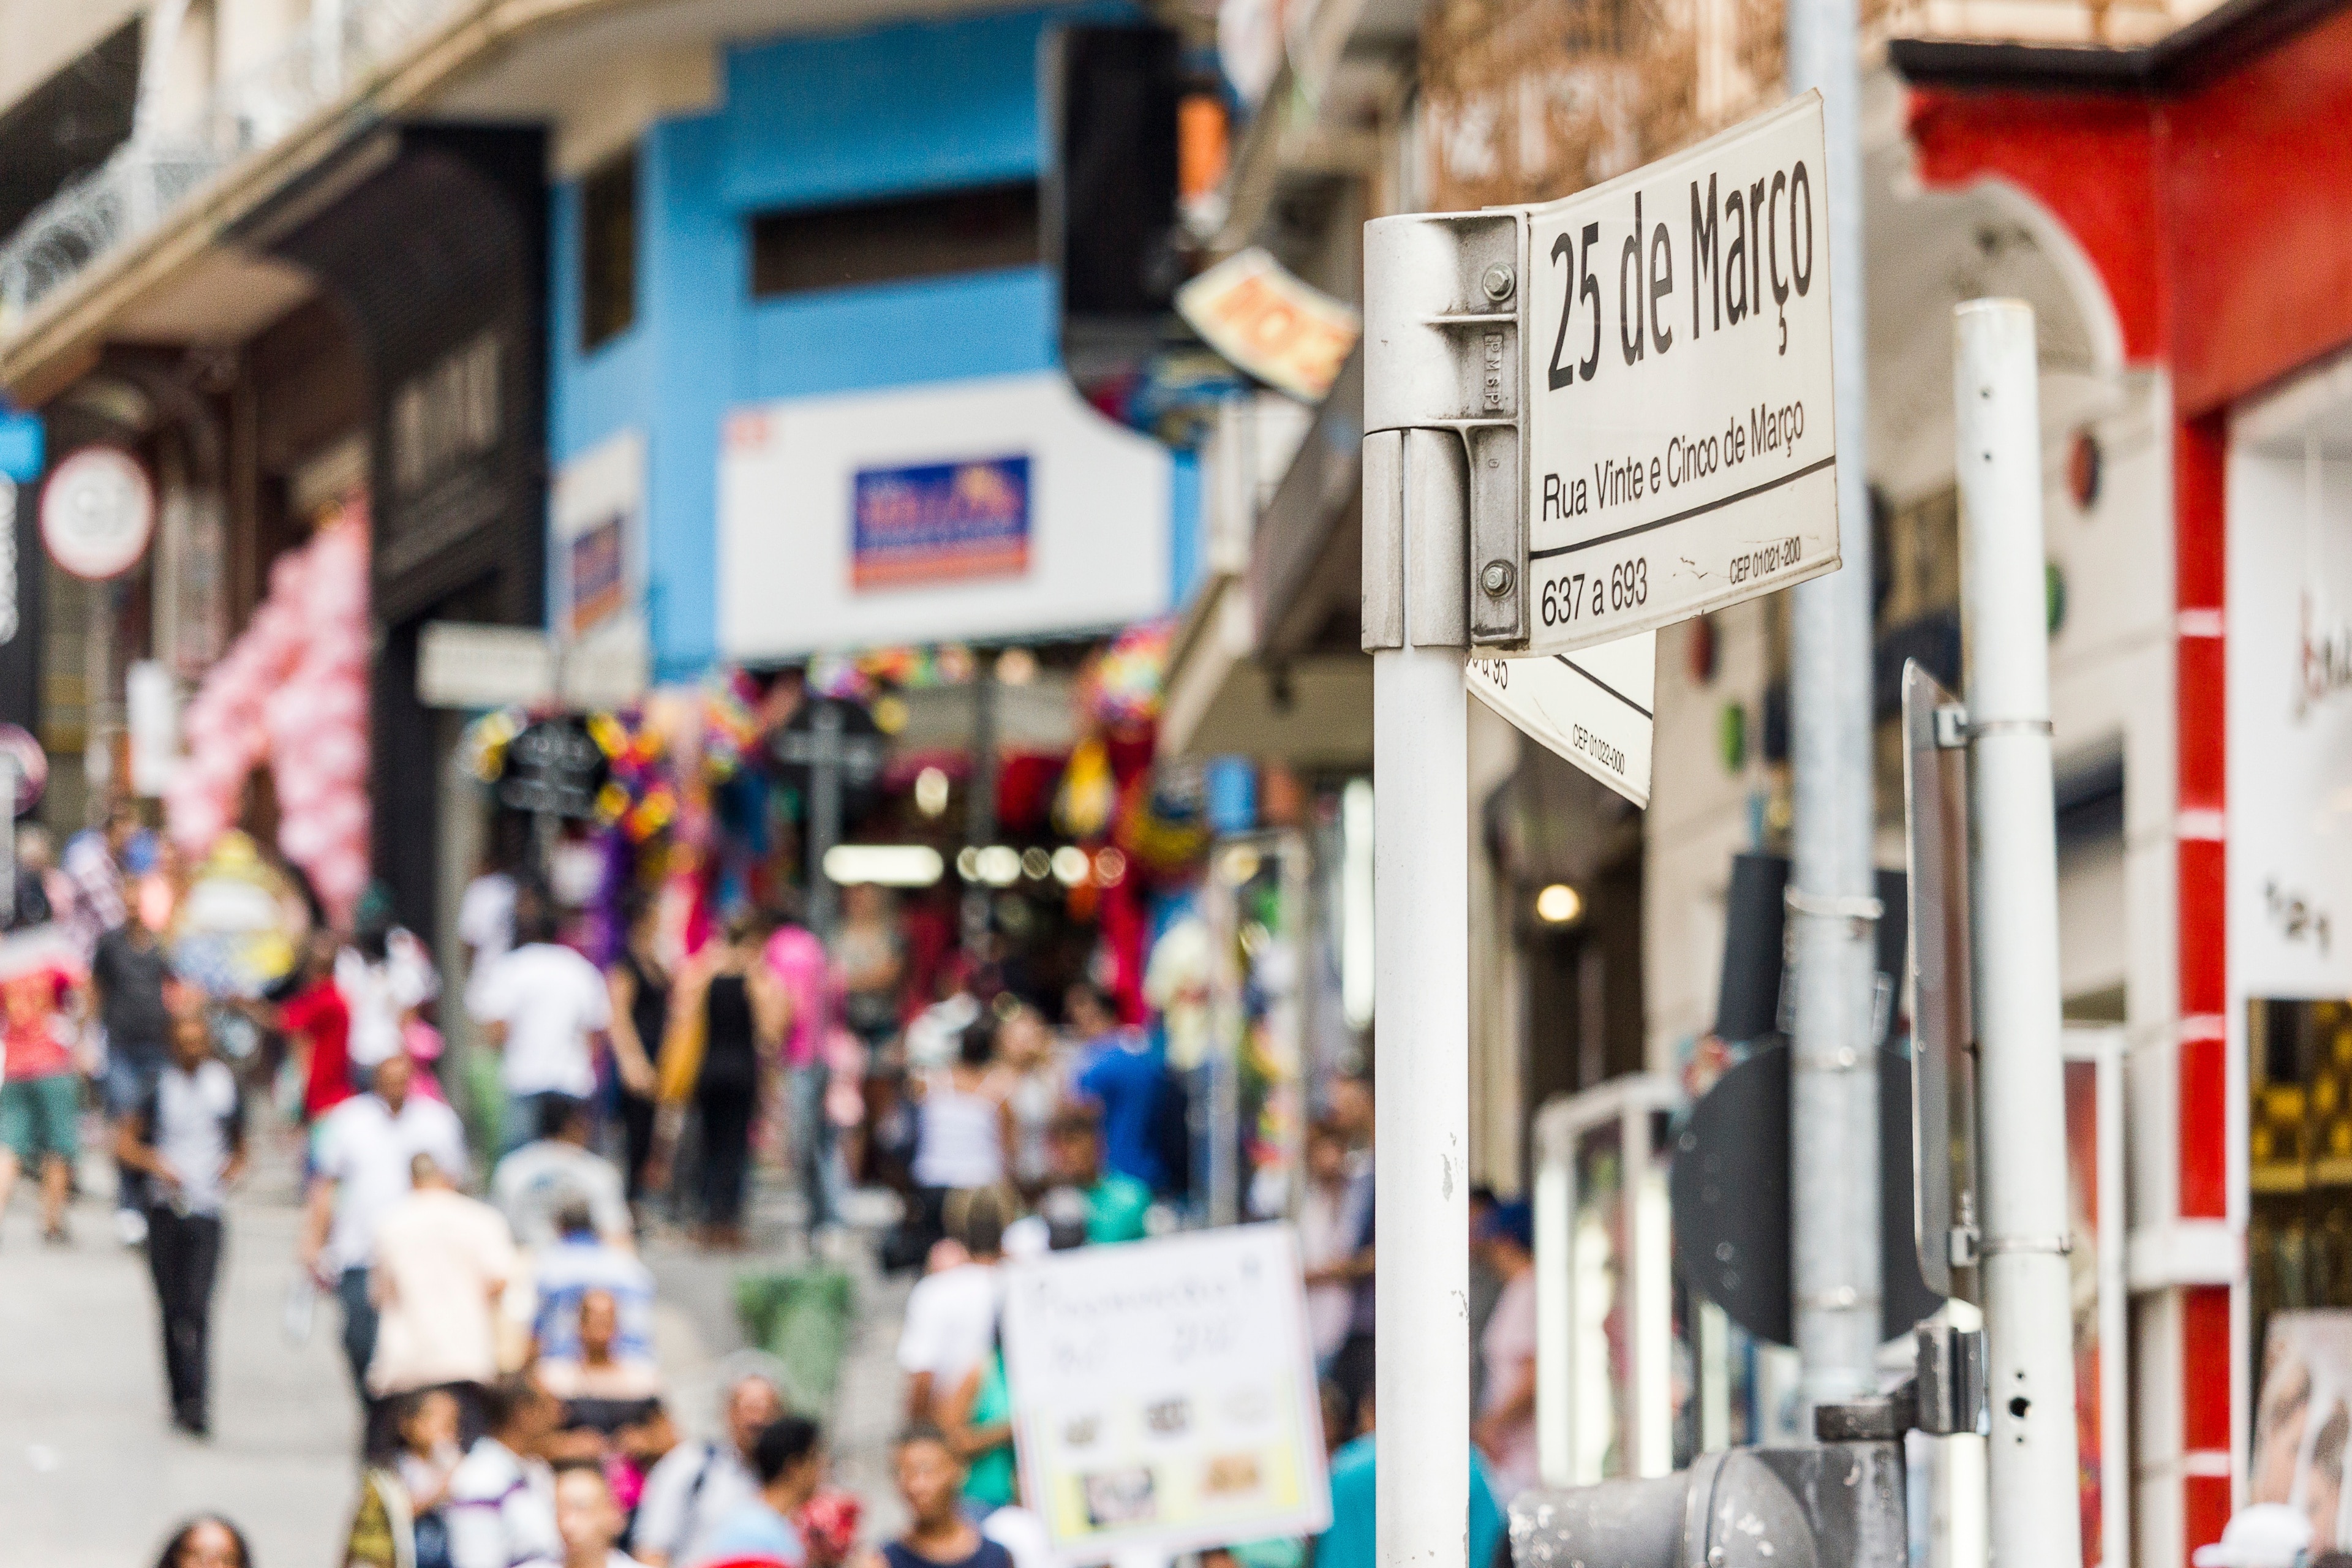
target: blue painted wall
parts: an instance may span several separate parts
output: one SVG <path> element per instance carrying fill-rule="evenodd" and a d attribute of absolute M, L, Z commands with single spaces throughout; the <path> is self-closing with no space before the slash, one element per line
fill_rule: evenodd
<path fill-rule="evenodd" d="M 647 442 L 648 615 L 658 679 L 691 678 L 717 658 L 715 595 L 718 454 L 725 411 L 758 400 L 1037 371 L 1057 363 L 1055 279 L 1048 269 L 1030 268 L 760 300 L 751 298 L 748 217 L 761 211 L 1035 176 L 1047 152 L 1040 125 L 1037 67 L 1046 27 L 1089 8 L 1038 10 L 735 47 L 724 58 L 722 103 L 709 114 L 656 122 L 638 142 L 638 307 L 633 328 L 584 354 L 580 351 L 580 186 L 565 182 L 553 194 L 550 455 L 558 466 L 623 428 L 641 428 Z M 1178 464 L 1172 521 L 1179 603 L 1198 572 L 1198 478 L 1190 460 Z"/>

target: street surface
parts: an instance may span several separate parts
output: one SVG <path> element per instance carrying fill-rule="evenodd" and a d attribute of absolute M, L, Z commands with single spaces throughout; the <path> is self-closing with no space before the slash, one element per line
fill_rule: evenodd
<path fill-rule="evenodd" d="M 144 1568 L 179 1521 L 198 1511 L 219 1511 L 247 1532 L 259 1568 L 334 1568 L 354 1494 L 357 1415 L 340 1347 L 340 1311 L 321 1300 L 307 1343 L 289 1345 L 281 1328 L 299 1218 L 292 1163 L 272 1148 L 234 1203 L 215 1318 L 213 1440 L 201 1443 L 173 1433 L 167 1416 L 152 1295 L 142 1254 L 120 1247 L 111 1230 L 110 1166 L 86 1159 L 70 1249 L 42 1247 L 31 1193 L 21 1189 L 0 1231 L 0 1568 Z M 713 1426 L 719 1361 L 743 1344 L 731 1305 L 731 1278 L 741 1269 L 784 1262 L 785 1215 L 773 1195 L 762 1193 L 754 1236 L 764 1250 L 740 1258 L 705 1258 L 671 1240 L 655 1240 L 646 1250 L 662 1289 L 656 1333 L 673 1411 L 690 1440 Z M 877 1279 L 861 1244 L 845 1259 L 858 1279 L 859 1310 L 835 1420 L 827 1422 L 837 1479 L 866 1500 L 868 1541 L 895 1528 L 899 1516 L 889 1479 L 889 1445 L 899 1423 L 899 1384 L 892 1354 L 908 1284 Z"/>

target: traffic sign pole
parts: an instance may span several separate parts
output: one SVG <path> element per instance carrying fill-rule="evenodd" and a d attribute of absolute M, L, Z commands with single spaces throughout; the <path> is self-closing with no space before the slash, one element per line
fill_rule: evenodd
<path fill-rule="evenodd" d="M 2034 315 L 2019 300 L 1979 300 L 1956 308 L 1956 453 L 1960 502 L 1969 722 L 1977 842 L 1974 890 L 1982 1285 L 1991 1414 L 1988 1462 L 1991 1562 L 2078 1568 L 2081 1556 L 2068 1215 L 2041 453 Z"/>

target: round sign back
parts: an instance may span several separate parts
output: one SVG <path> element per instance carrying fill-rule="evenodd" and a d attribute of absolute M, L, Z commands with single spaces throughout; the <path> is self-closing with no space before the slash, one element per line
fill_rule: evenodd
<path fill-rule="evenodd" d="M 145 552 L 154 521 L 154 494 L 143 467 L 127 452 L 110 446 L 89 446 L 79 449 L 56 465 L 44 489 L 40 520 L 44 542 L 52 558 L 66 572 L 87 580 L 106 580 L 131 569 Z"/>

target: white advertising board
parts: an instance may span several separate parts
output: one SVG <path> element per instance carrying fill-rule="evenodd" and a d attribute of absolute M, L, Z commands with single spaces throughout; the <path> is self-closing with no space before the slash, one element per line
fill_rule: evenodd
<path fill-rule="evenodd" d="M 1166 612 L 1171 599 L 1171 456 L 1155 441 L 1115 425 L 1084 404 L 1057 371 L 762 404 L 733 410 L 727 422 L 719 466 L 719 640 L 721 658 L 756 663 L 907 641 L 993 640 L 1108 629 Z"/>
<path fill-rule="evenodd" d="M 1570 654 L 1508 659 L 1472 657 L 1465 664 L 1465 682 L 1471 693 L 1522 731 L 1639 806 L 1648 805 L 1652 773 L 1656 632 L 1647 630 L 1616 641 L 1587 647 Z"/>
<path fill-rule="evenodd" d="M 1234 1227 L 1056 1254 L 1011 1268 L 1003 1331 L 1022 1478 L 1028 1504 L 1045 1518 L 1057 1555 L 1069 1563 L 1096 1563 L 1140 1550 L 1166 1555 L 1238 1542 L 1321 1532 L 1329 1523 L 1328 1489 L 1297 1250 L 1289 1226 L 1278 1224 Z"/>
<path fill-rule="evenodd" d="M 1525 417 L 1530 653 L 1558 653 L 1655 627 L 1835 569 L 1839 562 L 1832 395 L 1827 184 L 1820 95 L 1811 92 L 1688 151 L 1527 215 Z"/>

